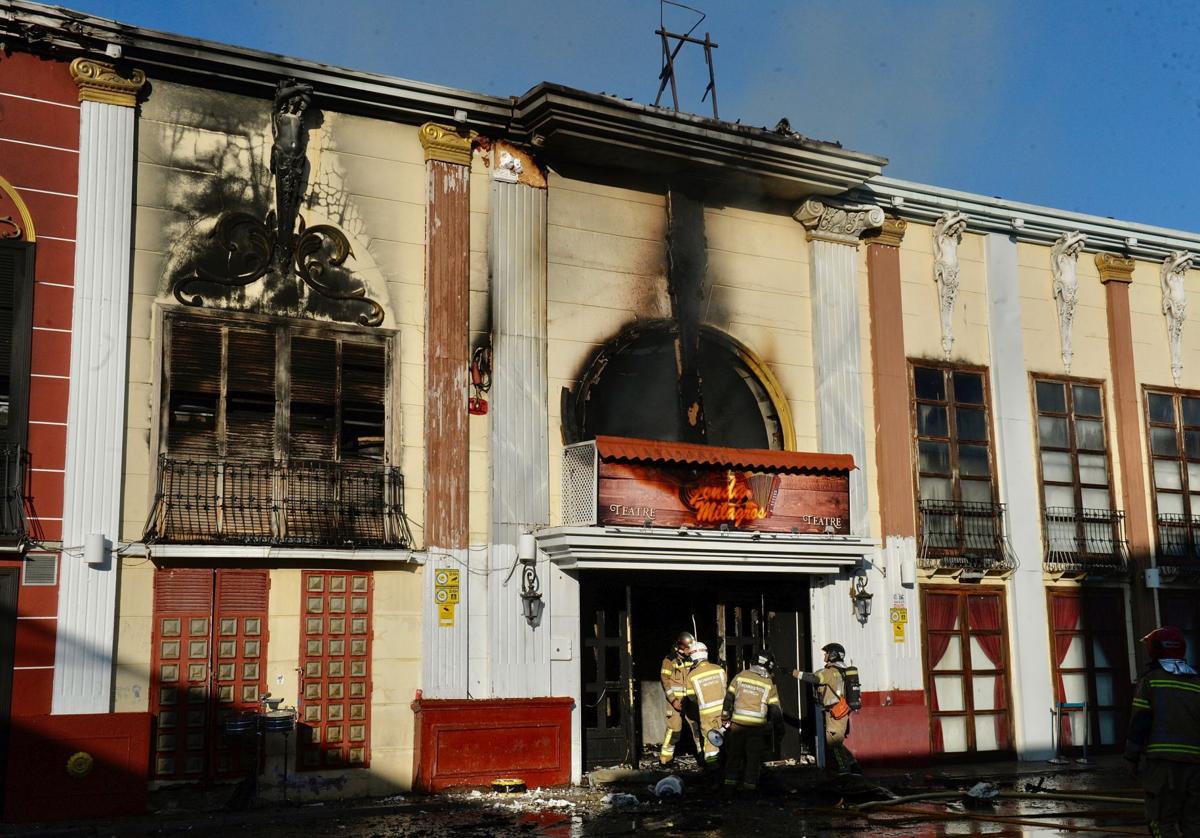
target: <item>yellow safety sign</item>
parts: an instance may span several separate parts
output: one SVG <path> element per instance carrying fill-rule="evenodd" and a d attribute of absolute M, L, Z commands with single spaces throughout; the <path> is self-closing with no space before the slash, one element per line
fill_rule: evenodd
<path fill-rule="evenodd" d="M 454 603 L 438 604 L 438 625 L 441 627 L 453 627 L 455 623 L 455 613 L 456 607 Z"/>
<path fill-rule="evenodd" d="M 892 622 L 893 634 L 893 639 L 895 643 L 901 643 L 905 641 L 906 637 L 906 622 Z"/>
<path fill-rule="evenodd" d="M 435 602 L 440 605 L 447 603 L 452 603 L 457 604 L 460 600 L 460 592 L 458 588 L 437 588 L 435 591 Z"/>
<path fill-rule="evenodd" d="M 908 608 L 890 608 L 890 621 L 894 624 L 905 624 L 908 620 Z"/>
<path fill-rule="evenodd" d="M 456 569 L 449 569 L 443 568 L 435 571 L 435 576 L 434 581 L 436 587 L 459 587 L 460 581 L 460 571 Z"/>

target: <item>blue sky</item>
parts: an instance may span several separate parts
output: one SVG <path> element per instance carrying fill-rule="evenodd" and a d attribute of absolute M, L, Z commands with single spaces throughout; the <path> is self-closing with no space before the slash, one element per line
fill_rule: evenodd
<path fill-rule="evenodd" d="M 710 31 L 715 42 L 720 116 L 769 127 L 786 115 L 795 131 L 890 158 L 885 174 L 948 187 L 1173 228 L 1200 231 L 1200 4 L 1165 0 L 904 0 L 869 2 L 850 0 L 691 0 L 709 15 L 697 32 Z M 658 0 L 336 0 L 197 0 L 59 0 L 73 8 L 139 25 L 357 68 L 500 95 L 520 94 L 541 80 L 652 102 L 660 63 Z M 708 113 L 698 98 L 707 79 L 700 52 L 685 56 L 680 72 L 685 109 Z M 668 27 L 688 28 L 695 17 L 679 9 L 668 11 Z"/>

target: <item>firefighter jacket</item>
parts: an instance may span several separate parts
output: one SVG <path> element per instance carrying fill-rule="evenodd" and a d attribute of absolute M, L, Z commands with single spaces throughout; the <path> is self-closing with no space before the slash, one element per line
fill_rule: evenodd
<path fill-rule="evenodd" d="M 844 678 L 840 668 L 831 663 L 827 665 L 817 673 L 819 699 L 823 707 L 827 709 L 836 704 L 844 694 Z"/>
<path fill-rule="evenodd" d="M 776 687 L 765 669 L 757 665 L 739 673 L 728 686 L 723 704 L 722 718 L 731 719 L 733 723 L 744 726 L 756 727 L 765 725 L 781 713 L 780 704 Z"/>
<path fill-rule="evenodd" d="M 1200 763 L 1200 676 L 1183 661 L 1166 660 L 1153 662 L 1138 682 L 1133 701 L 1125 757 L 1134 761 L 1143 753 L 1147 758 L 1179 762 Z"/>
<path fill-rule="evenodd" d="M 691 661 L 682 661 L 673 654 L 664 657 L 662 662 L 660 676 L 662 687 L 668 702 L 681 701 L 690 694 L 687 682 L 688 671 L 691 665 Z"/>
<path fill-rule="evenodd" d="M 692 668 L 687 676 L 687 684 L 690 694 L 694 695 L 699 709 L 700 717 L 706 717 L 721 713 L 727 689 L 727 678 L 724 668 L 710 661 L 701 661 Z"/>

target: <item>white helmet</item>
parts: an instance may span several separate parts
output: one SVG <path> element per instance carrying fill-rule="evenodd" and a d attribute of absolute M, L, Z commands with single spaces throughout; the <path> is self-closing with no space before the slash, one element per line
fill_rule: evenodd
<path fill-rule="evenodd" d="M 696 663 L 708 660 L 708 650 L 705 643 L 697 641 L 691 646 L 689 656 L 692 662 Z"/>

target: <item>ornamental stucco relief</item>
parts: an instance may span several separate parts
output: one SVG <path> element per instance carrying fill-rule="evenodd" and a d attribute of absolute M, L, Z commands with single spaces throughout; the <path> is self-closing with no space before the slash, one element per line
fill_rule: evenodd
<path fill-rule="evenodd" d="M 941 328 L 941 341 L 944 358 L 949 359 L 954 342 L 953 327 L 953 312 L 959 286 L 959 259 L 958 250 L 967 222 L 966 216 L 960 212 L 945 212 L 935 223 L 933 233 L 934 265 L 934 278 L 938 291 Z"/>
<path fill-rule="evenodd" d="M 1162 291 L 1162 311 L 1166 319 L 1171 360 L 1171 370 L 1175 386 L 1179 385 L 1183 369 L 1181 349 L 1182 330 L 1187 316 L 1187 301 L 1185 285 L 1185 275 L 1192 265 L 1192 257 L 1187 251 L 1174 251 L 1165 258 L 1160 268 L 1160 283 Z"/>
<path fill-rule="evenodd" d="M 1078 257 L 1086 241 L 1086 237 L 1080 232 L 1064 232 L 1051 246 L 1051 269 L 1053 280 L 1052 287 L 1057 309 L 1061 344 L 1061 355 L 1065 371 L 1070 373 L 1072 358 L 1072 332 L 1073 320 L 1078 298 L 1078 284 L 1077 269 Z"/>

